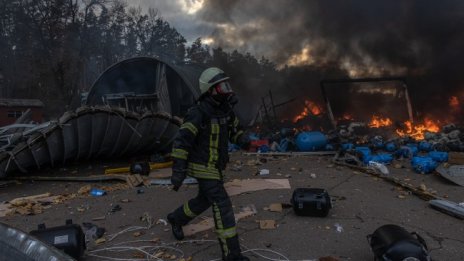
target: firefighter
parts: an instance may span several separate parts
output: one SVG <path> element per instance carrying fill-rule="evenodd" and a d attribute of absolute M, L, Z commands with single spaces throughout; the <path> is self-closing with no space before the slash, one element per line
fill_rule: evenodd
<path fill-rule="evenodd" d="M 170 213 L 167 218 L 172 227 L 173 236 L 178 240 L 185 238 L 182 227 L 194 218 L 212 206 L 216 232 L 222 252 L 222 260 L 245 261 L 250 260 L 242 255 L 237 233 L 235 219 L 230 199 L 224 187 L 223 172 L 229 159 L 228 154 L 228 141 L 235 143 L 244 143 L 243 132 L 240 127 L 239 122 L 232 109 L 237 101 L 229 83 L 229 78 L 220 68 L 212 67 L 204 70 L 199 79 L 201 95 L 196 105 L 189 109 L 174 141 L 172 150 L 173 164 L 171 181 L 173 185 L 173 190 L 177 191 L 187 175 L 197 179 L 199 188 L 198 195 Z"/>

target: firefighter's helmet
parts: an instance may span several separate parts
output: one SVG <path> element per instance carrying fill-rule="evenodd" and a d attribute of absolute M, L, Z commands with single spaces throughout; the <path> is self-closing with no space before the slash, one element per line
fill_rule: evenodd
<path fill-rule="evenodd" d="M 218 83 L 228 80 L 230 77 L 227 76 L 224 72 L 224 71 L 216 67 L 211 67 L 203 71 L 199 79 L 199 86 L 201 94 L 202 95 L 206 93 L 210 88 L 214 86 Z"/>

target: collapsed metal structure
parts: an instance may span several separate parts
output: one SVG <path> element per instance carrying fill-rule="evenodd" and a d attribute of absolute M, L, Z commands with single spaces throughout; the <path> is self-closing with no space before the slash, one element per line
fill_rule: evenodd
<path fill-rule="evenodd" d="M 0 177 L 12 176 L 17 173 L 25 173 L 38 169 L 60 166 L 69 162 L 100 158 L 113 158 L 144 154 L 154 153 L 168 149 L 181 123 L 181 117 L 197 98 L 199 94 L 198 84 L 196 80 L 203 68 L 190 64 L 180 64 L 167 59 L 139 57 L 123 61 L 114 65 L 105 71 L 94 84 L 84 100 L 85 105 L 72 111 L 65 112 L 58 120 L 45 123 L 26 130 L 11 144 L 2 148 L 0 152 Z"/>

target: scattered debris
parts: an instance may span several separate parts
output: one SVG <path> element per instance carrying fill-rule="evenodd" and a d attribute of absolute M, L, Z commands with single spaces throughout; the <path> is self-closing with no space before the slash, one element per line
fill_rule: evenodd
<path fill-rule="evenodd" d="M 89 241 L 98 239 L 102 237 L 106 231 L 106 229 L 98 226 L 94 224 L 86 222 L 85 221 L 82 225 L 85 236 L 85 238 L 86 242 L 90 242 Z"/>
<path fill-rule="evenodd" d="M 82 187 L 78 190 L 78 194 L 83 195 L 88 195 L 90 194 L 90 190 L 92 189 L 91 185 L 86 185 Z"/>
<path fill-rule="evenodd" d="M 269 205 L 269 211 L 274 212 L 282 212 L 282 204 L 280 203 L 272 203 L 274 204 Z"/>
<path fill-rule="evenodd" d="M 99 221 L 107 219 L 106 218 L 106 216 L 98 216 L 100 217 L 96 217 L 92 218 L 92 221 Z"/>
<path fill-rule="evenodd" d="M 21 215 L 33 215 L 42 213 L 45 208 L 50 208 L 50 204 L 56 204 L 68 199 L 76 196 L 73 194 L 67 195 L 53 196 L 49 193 L 42 194 L 24 197 L 16 198 L 8 202 L 0 204 L 0 217 L 17 213 Z"/>
<path fill-rule="evenodd" d="M 161 224 L 165 226 L 169 225 L 168 224 L 168 222 L 166 220 L 162 219 L 158 219 L 156 222 L 157 226 L 159 224 Z"/>
<path fill-rule="evenodd" d="M 144 235 L 143 231 L 137 231 L 132 234 L 134 238 L 135 237 L 139 237 L 143 235 Z"/>
<path fill-rule="evenodd" d="M 140 174 L 134 174 L 132 175 L 127 175 L 126 181 L 130 188 L 131 187 L 136 187 L 140 186 L 144 184 L 144 180 L 141 176 Z"/>
<path fill-rule="evenodd" d="M 343 228 L 339 223 L 335 223 L 334 225 L 335 229 L 335 231 L 339 233 L 343 232 L 344 229 Z"/>
<path fill-rule="evenodd" d="M 276 227 L 276 221 L 274 220 L 258 220 L 260 229 L 264 230 L 275 229 Z"/>
<path fill-rule="evenodd" d="M 103 238 L 99 238 L 95 240 L 95 244 L 98 245 L 100 245 L 106 242 L 106 239 L 102 237 Z"/>
<path fill-rule="evenodd" d="M 100 196 L 106 195 L 106 191 L 100 189 L 94 188 L 93 187 L 90 191 L 90 195 L 97 197 Z"/>
<path fill-rule="evenodd" d="M 118 211 L 122 210 L 121 206 L 117 204 L 118 205 L 114 205 L 109 212 L 110 213 L 114 213 Z"/>

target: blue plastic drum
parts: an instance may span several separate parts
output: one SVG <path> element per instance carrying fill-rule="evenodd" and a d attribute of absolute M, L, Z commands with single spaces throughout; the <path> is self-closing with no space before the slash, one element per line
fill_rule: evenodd
<path fill-rule="evenodd" d="M 300 151 L 309 151 L 324 150 L 325 146 L 327 145 L 328 141 L 326 137 L 323 133 L 317 131 L 314 131 L 310 132 L 303 132 L 297 135 L 296 142 L 297 146 Z"/>

